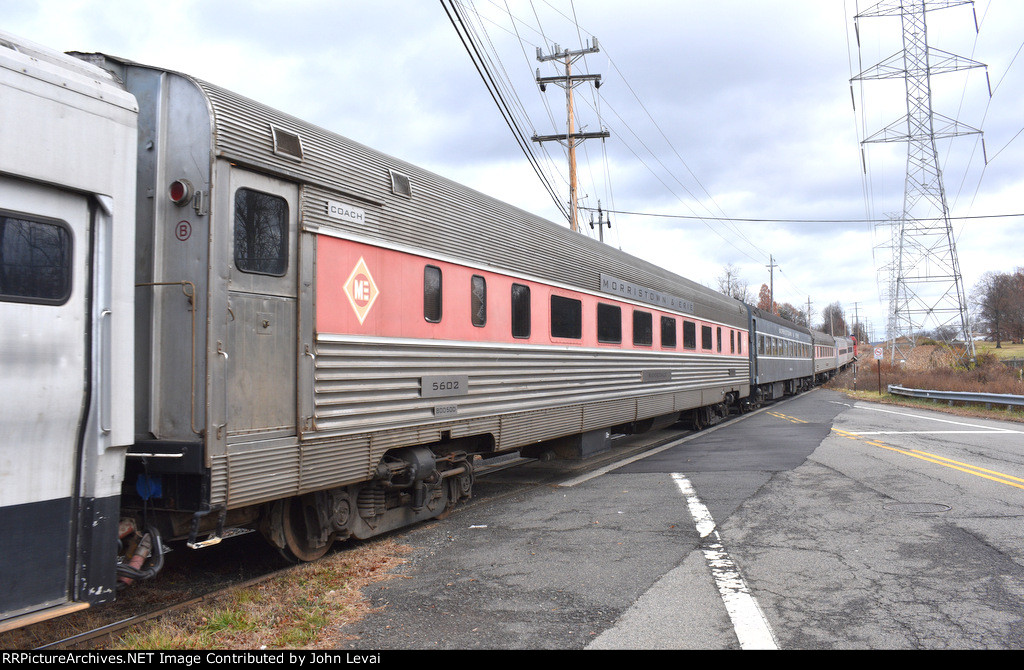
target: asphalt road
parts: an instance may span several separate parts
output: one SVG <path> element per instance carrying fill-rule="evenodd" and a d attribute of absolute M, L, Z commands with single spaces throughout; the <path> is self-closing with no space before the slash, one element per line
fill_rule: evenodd
<path fill-rule="evenodd" d="M 383 582 L 367 592 L 378 609 L 366 619 L 339 632 L 337 647 L 359 649 L 983 649 L 1024 647 L 1024 543 L 1020 539 L 1024 478 L 1024 426 L 849 401 L 839 393 L 818 390 L 621 461 L 609 459 L 630 453 L 630 445 L 587 463 L 552 461 L 506 471 L 476 483 L 476 499 L 447 518 L 404 531 L 398 537 L 414 549 L 400 579 Z M 649 444 L 658 444 L 687 433 L 663 431 L 642 437 Z"/>

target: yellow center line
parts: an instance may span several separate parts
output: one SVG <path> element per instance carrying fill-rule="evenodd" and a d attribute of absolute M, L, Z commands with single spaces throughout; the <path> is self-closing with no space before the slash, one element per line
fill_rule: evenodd
<path fill-rule="evenodd" d="M 910 451 L 875 442 L 868 441 L 867 444 L 889 450 L 963 472 L 1024 490 L 1024 484 L 1015 483 L 1009 480 L 1024 481 L 1019 478 L 974 466 L 967 464 L 952 465 L 959 462 L 928 454 L 924 452 Z M 990 473 L 998 476 L 993 476 L 983 473 Z"/>
<path fill-rule="evenodd" d="M 987 473 L 1019 482 L 1024 483 L 1024 478 L 1017 477 L 975 466 L 937 455 L 917 450 L 913 450 L 916 452 L 937 459 L 976 470 L 980 472 Z"/>
<path fill-rule="evenodd" d="M 832 432 L 847 439 L 863 442 L 869 445 L 884 449 L 970 474 L 1003 484 L 1024 490 L 1024 478 L 1018 477 L 972 465 L 919 450 L 908 450 L 895 447 L 876 440 L 867 439 L 856 434 L 833 428 Z M 784 415 L 770 412 L 768 413 L 786 420 L 803 423 L 807 422 Z"/>

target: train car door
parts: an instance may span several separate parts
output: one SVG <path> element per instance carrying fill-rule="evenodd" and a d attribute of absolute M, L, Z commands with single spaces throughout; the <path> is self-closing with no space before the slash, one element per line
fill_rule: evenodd
<path fill-rule="evenodd" d="M 90 285 L 91 209 L 86 196 L 0 175 L 0 324 L 0 424 L 5 428 L 0 440 L 0 543 L 0 619 L 63 603 L 74 598 L 72 576 L 77 558 L 75 528 L 84 422 L 91 394 L 90 357 Z"/>
<path fill-rule="evenodd" d="M 227 345 L 227 442 L 237 442 L 259 440 L 296 435 L 297 306 L 298 266 L 297 250 L 298 186 L 270 177 L 233 168 L 230 172 L 230 195 L 232 216 L 231 253 L 229 260 Z"/>

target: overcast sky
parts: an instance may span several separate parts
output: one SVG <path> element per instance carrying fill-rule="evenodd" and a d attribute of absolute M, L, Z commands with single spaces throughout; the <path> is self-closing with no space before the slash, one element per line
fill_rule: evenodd
<path fill-rule="evenodd" d="M 587 140 L 578 150 L 582 205 L 638 214 L 613 214 L 606 242 L 714 288 L 727 263 L 735 265 L 754 298 L 775 259 L 775 299 L 805 308 L 809 297 L 816 320 L 826 304 L 839 301 L 852 323 L 855 306 L 878 338 L 884 333 L 886 306 L 880 302 L 876 266 L 888 259 L 873 248 L 887 240 L 870 222 L 902 211 L 906 144 L 871 144 L 866 151 L 868 174 L 862 172 L 860 141 L 907 113 L 902 81 L 856 84 L 851 105 L 850 77 L 902 49 L 899 18 L 862 18 L 858 48 L 851 17 L 874 6 L 874 0 L 638 0 L 627 4 L 619 0 L 464 0 L 462 8 L 521 102 L 526 134 L 565 132 L 564 90 L 551 86 L 542 94 L 534 82 L 536 68 L 547 77 L 560 72 L 550 63 L 537 62 L 536 50 L 575 49 L 596 35 L 601 51 L 577 63 L 578 70 L 602 75 L 599 95 L 586 83 L 576 89 L 577 116 L 585 131 L 610 130 L 609 140 Z M 512 137 L 440 2 L 433 0 L 278 0 L 149 2 L 145 0 L 4 0 L 0 5 L 0 29 L 56 49 L 102 52 L 194 75 L 567 225 Z M 986 63 L 994 94 L 990 100 L 983 69 L 933 77 L 934 109 L 984 131 L 989 164 L 985 167 L 978 135 L 938 144 L 948 202 L 955 218 L 1024 213 L 1024 85 L 1024 12 L 1020 0 L 978 0 L 974 5 L 981 31 L 976 34 L 971 5 L 929 13 L 929 45 Z M 956 220 L 958 254 L 968 292 L 987 270 L 1009 271 L 1024 264 L 1024 217 Z M 568 199 L 566 154 L 558 144 L 536 146 L 563 202 Z"/>

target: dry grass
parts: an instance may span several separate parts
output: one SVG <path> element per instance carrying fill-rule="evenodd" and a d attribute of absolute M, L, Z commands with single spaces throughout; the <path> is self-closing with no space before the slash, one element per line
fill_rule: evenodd
<path fill-rule="evenodd" d="M 892 364 L 886 360 L 880 361 L 882 393 L 879 397 L 876 366 L 880 362 L 865 360 L 860 363 L 855 397 L 908 406 L 928 407 L 967 416 L 978 416 L 1024 422 L 1024 414 L 1021 410 L 987 409 L 982 406 L 950 405 L 930 401 L 895 397 L 884 392 L 887 385 L 898 385 L 906 388 L 1015 395 L 1024 396 L 1024 381 L 1020 372 L 1003 364 L 994 356 L 982 350 L 978 354 L 977 365 L 968 369 L 955 366 L 955 357 L 946 347 L 935 345 L 922 345 L 910 352 L 905 362 Z M 854 391 L 854 376 L 851 368 L 828 383 L 829 388 L 847 391 Z"/>
<path fill-rule="evenodd" d="M 993 355 L 999 358 L 1011 358 L 1024 359 L 1024 343 L 1015 343 L 1003 341 L 998 349 L 995 342 L 976 342 L 976 348 L 979 353 L 984 353 Z"/>
<path fill-rule="evenodd" d="M 403 556 L 410 548 L 387 539 L 366 543 L 331 554 L 318 561 L 300 566 L 287 574 L 257 586 L 237 590 L 210 604 L 185 613 L 170 615 L 144 625 L 123 636 L 116 646 L 120 649 L 261 649 L 299 648 L 310 649 L 337 648 L 340 627 L 359 620 L 373 609 L 361 590 L 368 585 L 395 577 L 394 570 L 404 562 Z"/>

